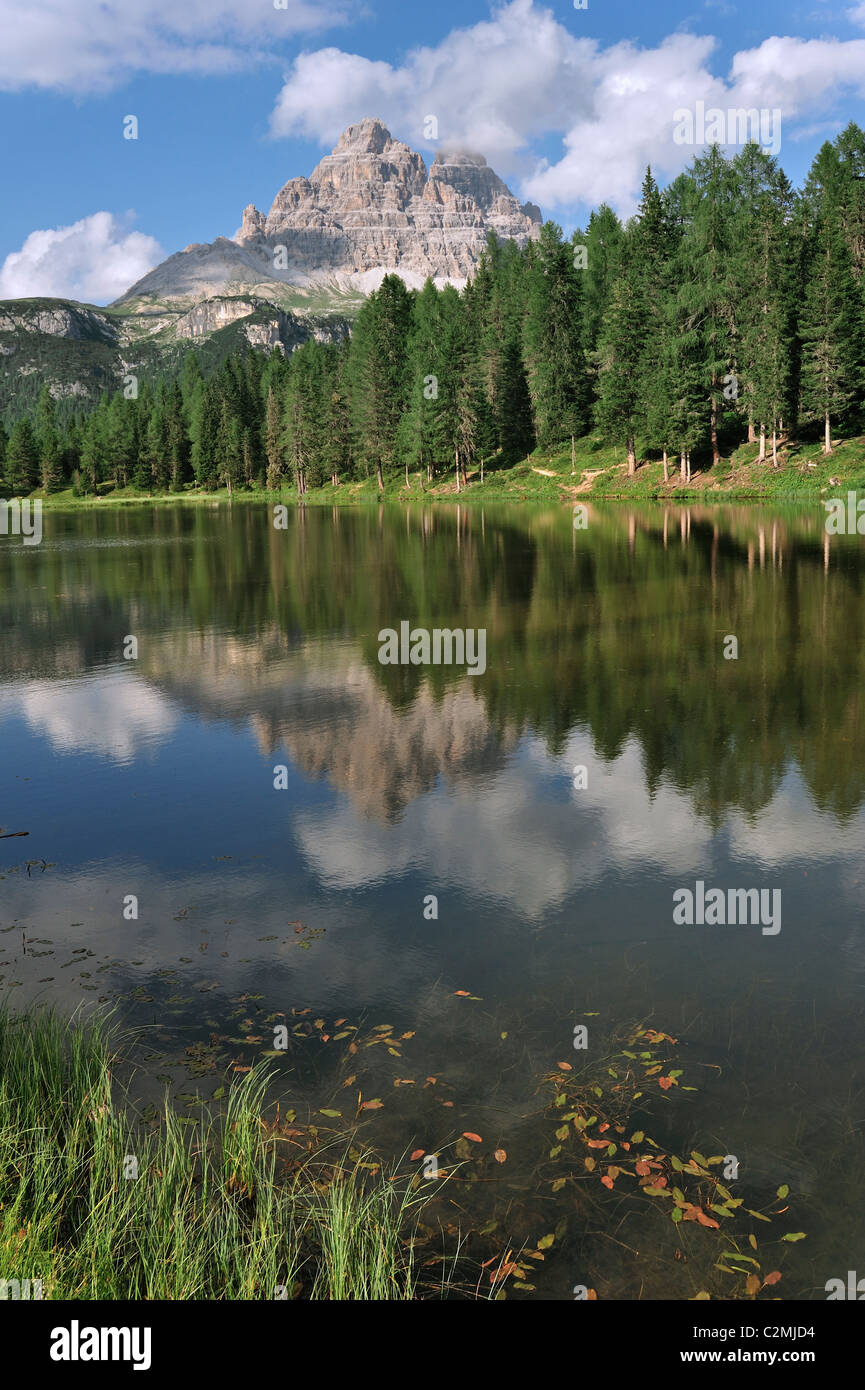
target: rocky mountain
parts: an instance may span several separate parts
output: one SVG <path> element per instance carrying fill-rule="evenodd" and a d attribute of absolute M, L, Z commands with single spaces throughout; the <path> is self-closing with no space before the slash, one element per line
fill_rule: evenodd
<path fill-rule="evenodd" d="M 290 351 L 311 336 L 333 342 L 345 336 L 362 299 L 392 271 L 417 288 L 428 278 L 461 286 L 476 270 L 489 233 L 524 244 L 539 234 L 541 215 L 537 206 L 520 203 L 479 154 L 439 153 L 430 167 L 407 144 L 394 139 L 380 120 L 367 119 L 349 127 L 309 176 L 292 178 L 279 190 L 267 215 L 249 204 L 234 237 L 189 246 L 154 268 L 108 308 L 49 298 L 0 302 L 0 414 L 10 420 L 31 410 L 45 380 L 65 411 L 75 403 L 121 387 L 125 375 L 176 370 L 189 348 L 212 361 L 249 346 Z"/>
<path fill-rule="evenodd" d="M 475 272 L 489 231 L 523 245 L 538 234 L 542 215 L 535 205 L 520 203 L 479 154 L 438 154 L 429 170 L 421 156 L 391 134 L 379 119 L 366 119 L 344 131 L 331 154 L 323 158 L 309 177 L 291 178 L 277 194 L 267 215 L 250 205 L 243 210 L 241 226 L 233 238 L 193 245 L 170 257 L 134 285 L 116 304 L 206 299 L 218 293 L 248 291 L 299 308 L 298 291 L 313 296 L 329 291 L 357 298 L 375 288 L 388 271 L 398 272 L 409 285 L 420 286 L 427 277 L 460 285 Z"/>

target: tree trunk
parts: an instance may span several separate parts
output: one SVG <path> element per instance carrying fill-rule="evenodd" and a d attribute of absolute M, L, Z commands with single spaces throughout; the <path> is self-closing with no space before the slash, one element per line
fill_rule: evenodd
<path fill-rule="evenodd" d="M 691 479 L 691 462 L 690 449 L 686 453 L 687 478 L 687 482 L 690 483 Z"/>
<path fill-rule="evenodd" d="M 484 465 L 485 461 L 483 456 L 481 457 L 480 474 L 480 481 L 482 485 L 484 481 Z"/>
<path fill-rule="evenodd" d="M 405 466 L 405 480 L 406 488 L 408 491 L 410 487 L 409 478 L 409 474 L 408 463 L 406 459 Z"/>
<path fill-rule="evenodd" d="M 668 457 L 666 448 L 664 448 L 663 453 L 664 482 L 668 483 L 669 479 L 668 474 Z"/>
<path fill-rule="evenodd" d="M 686 453 L 682 449 L 680 457 L 680 481 L 683 482 L 687 481 L 686 462 Z"/>
<path fill-rule="evenodd" d="M 571 434 L 571 476 L 575 476 L 575 443 L 574 436 Z"/>
<path fill-rule="evenodd" d="M 777 454 L 777 435 L 776 428 L 773 423 L 772 440 L 773 469 L 777 469 L 778 465 Z"/>
<path fill-rule="evenodd" d="M 627 442 L 628 476 L 634 476 L 636 469 L 635 446 L 633 436 L 629 436 Z"/>
<path fill-rule="evenodd" d="M 760 428 L 760 448 L 759 450 L 758 461 L 764 461 L 766 454 L 766 434 L 765 423 L 761 423 Z"/>
<path fill-rule="evenodd" d="M 825 440 L 823 452 L 828 455 L 832 452 L 831 433 L 830 417 L 828 411 L 825 415 Z"/>
<path fill-rule="evenodd" d="M 717 423 L 717 403 L 714 394 L 711 399 L 710 424 L 710 428 L 712 452 L 712 466 L 717 467 L 720 461 L 720 456 L 718 444 Z"/>
<path fill-rule="evenodd" d="M 457 493 L 459 493 L 461 489 L 459 452 L 458 449 L 455 449 L 455 463 L 456 479 Z"/>
<path fill-rule="evenodd" d="M 749 418 L 748 427 L 748 438 L 747 442 L 750 444 L 756 442 L 756 433 L 754 424 L 752 418 Z"/>
<path fill-rule="evenodd" d="M 380 459 L 377 463 L 377 485 L 380 492 L 384 491 L 383 475 L 381 462 Z"/>

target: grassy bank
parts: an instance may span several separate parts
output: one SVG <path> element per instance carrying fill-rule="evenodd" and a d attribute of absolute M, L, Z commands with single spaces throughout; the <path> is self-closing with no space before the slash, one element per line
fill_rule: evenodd
<path fill-rule="evenodd" d="M 408 487 L 403 472 L 388 479 L 381 494 L 374 478 L 311 489 L 303 495 L 305 505 L 351 505 L 386 501 L 487 500 L 565 503 L 587 498 L 597 499 L 722 501 L 748 499 L 783 502 L 818 500 L 852 489 L 865 490 L 865 435 L 839 441 L 829 456 L 823 455 L 819 442 L 784 441 L 776 469 L 769 458 L 759 461 L 757 444 L 743 444 L 721 460 L 716 468 L 694 466 L 690 483 L 682 484 L 675 459 L 670 461 L 666 483 L 662 461 L 643 459 L 629 478 L 623 451 L 594 436 L 577 440 L 573 465 L 569 445 L 553 451 L 537 451 L 514 465 L 490 459 L 481 482 L 480 468 L 469 472 L 468 485 L 457 492 L 455 473 L 448 470 L 430 482 L 423 473 L 410 473 Z M 117 488 L 108 483 L 101 485 L 98 495 L 76 497 L 69 488 L 43 499 L 47 507 L 78 508 L 187 502 L 213 506 L 236 502 L 298 503 L 297 489 L 288 486 L 276 492 L 255 489 L 206 491 L 191 486 L 181 492 L 144 494 L 132 488 Z"/>
<path fill-rule="evenodd" d="M 266 1071 L 260 1064 L 231 1085 L 225 1110 L 217 1117 L 204 1110 L 197 1121 L 178 1119 L 168 1105 L 155 1132 L 138 1123 L 130 1107 L 116 1104 L 115 1039 L 103 1018 L 70 1024 L 47 1011 L 17 1017 L 0 1008 L 0 1270 L 4 1279 L 41 1279 L 45 1299 L 271 1299 L 280 1295 L 318 1299 L 412 1299 L 419 1292 L 411 1237 L 424 1200 L 406 1184 L 324 1152 L 312 1154 L 292 1140 L 298 1131 L 265 1114 Z"/>

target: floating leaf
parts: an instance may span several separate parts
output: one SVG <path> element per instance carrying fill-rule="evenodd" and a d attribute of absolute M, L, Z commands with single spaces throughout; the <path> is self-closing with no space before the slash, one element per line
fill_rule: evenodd
<path fill-rule="evenodd" d="M 422 1148 L 418 1148 L 413 1151 L 410 1155 L 410 1161 L 415 1161 L 423 1157 L 426 1151 Z"/>
<path fill-rule="evenodd" d="M 473 1132 L 463 1132 L 463 1137 L 475 1143 L 482 1143 L 483 1141 L 481 1136 Z"/>
<path fill-rule="evenodd" d="M 554 1243 L 555 1239 L 555 1233 L 551 1233 L 539 1239 L 537 1247 L 540 1250 L 545 1250 L 551 1247 Z"/>
<path fill-rule="evenodd" d="M 788 1185 L 784 1184 L 777 1189 L 777 1196 L 782 1199 L 787 1197 L 789 1193 L 790 1189 Z"/>
<path fill-rule="evenodd" d="M 745 1290 L 747 1294 L 752 1295 L 758 1293 L 761 1287 L 761 1282 L 759 1276 L 755 1274 L 751 1274 L 746 1278 Z"/>
<path fill-rule="evenodd" d="M 767 1275 L 764 1280 L 764 1285 L 774 1286 L 781 1280 L 782 1276 L 780 1272 L 776 1270 Z"/>
<path fill-rule="evenodd" d="M 384 1103 L 378 1098 L 362 1102 L 361 1107 L 360 1108 L 364 1110 L 382 1108 Z"/>
<path fill-rule="evenodd" d="M 557 1063 L 558 1068 L 565 1071 L 571 1071 L 573 1067 L 569 1063 L 561 1061 Z"/>
<path fill-rule="evenodd" d="M 806 1238 L 806 1233 L 802 1232 L 797 1232 L 795 1233 L 788 1233 L 782 1236 L 781 1239 L 787 1242 L 794 1243 Z"/>
<path fill-rule="evenodd" d="M 341 1118 L 341 1112 L 335 1109 L 321 1109 L 319 1113 L 329 1118 Z"/>
<path fill-rule="evenodd" d="M 505 1163 L 507 1159 L 507 1153 L 503 1148 L 499 1148 L 494 1151 L 494 1157 L 497 1162 L 501 1164 Z"/>

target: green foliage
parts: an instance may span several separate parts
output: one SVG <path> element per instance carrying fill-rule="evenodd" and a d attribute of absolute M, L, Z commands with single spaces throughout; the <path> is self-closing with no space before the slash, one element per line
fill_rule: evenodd
<path fill-rule="evenodd" d="M 713 146 L 662 192 L 647 169 L 638 214 L 625 226 L 604 206 L 568 242 L 552 221 L 523 249 L 490 235 L 476 274 L 461 293 L 428 281 L 418 293 L 390 274 L 360 308 L 352 336 L 338 347 L 309 336 L 289 355 L 251 351 L 237 323 L 219 331 L 200 352 L 176 352 L 168 371 L 142 371 L 140 392 L 104 392 L 97 405 L 76 412 L 68 394 L 42 390 L 0 454 L 7 489 L 57 491 L 73 481 L 86 497 L 131 487 L 147 492 L 278 489 L 290 482 L 301 496 L 324 485 L 387 490 L 403 471 L 407 491 L 441 476 L 461 490 L 481 465 L 487 477 L 518 465 L 537 447 L 552 452 L 587 434 L 591 420 L 617 450 L 625 446 L 629 476 L 639 473 L 639 448 L 680 464 L 681 481 L 690 485 L 692 458 L 721 480 L 721 446 L 731 453 L 747 438 L 773 441 L 754 461 L 781 470 L 793 447 L 793 427 L 802 421 L 806 445 L 820 430 L 828 454 L 834 430 L 855 433 L 865 421 L 865 134 L 853 124 L 818 153 L 805 187 L 798 196 L 775 161 L 754 143 L 729 160 Z"/>

